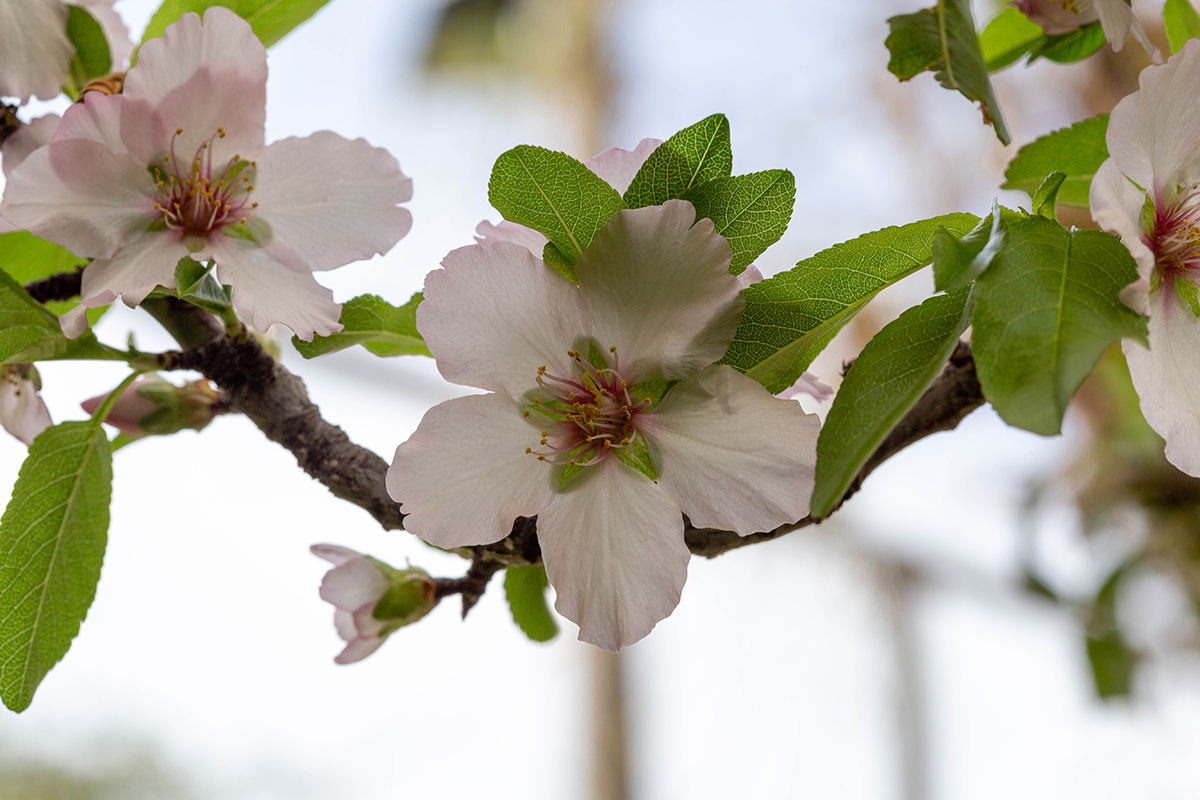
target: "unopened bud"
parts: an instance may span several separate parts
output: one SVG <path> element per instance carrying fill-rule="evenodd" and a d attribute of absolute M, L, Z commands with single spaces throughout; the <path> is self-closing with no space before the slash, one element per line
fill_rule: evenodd
<path fill-rule="evenodd" d="M 7 364 L 0 368 L 0 426 L 27 445 L 31 444 L 36 436 L 52 424 L 49 413 L 39 394 L 41 383 L 39 374 L 33 364 Z"/>
<path fill-rule="evenodd" d="M 137 378 L 117 400 L 105 421 L 130 437 L 171 434 L 186 428 L 201 430 L 217 415 L 224 411 L 219 395 L 205 379 L 178 386 L 155 375 Z M 81 405 L 89 414 L 94 412 L 109 395 L 105 394 L 85 401 Z"/>

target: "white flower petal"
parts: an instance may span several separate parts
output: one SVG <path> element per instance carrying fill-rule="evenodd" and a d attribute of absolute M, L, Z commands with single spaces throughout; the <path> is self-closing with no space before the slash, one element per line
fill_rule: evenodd
<path fill-rule="evenodd" d="M 1143 226 L 1141 213 L 1147 196 L 1122 173 L 1116 158 L 1110 158 L 1104 161 L 1093 177 L 1089 192 L 1089 205 L 1093 219 L 1101 228 L 1117 234 L 1136 259 L 1141 277 L 1148 278 L 1155 264 L 1155 257 L 1142 238 Z"/>
<path fill-rule="evenodd" d="M 370 146 L 364 139 L 349 140 L 326 130 L 305 138 L 289 138 L 272 143 L 258 156 L 256 186 L 252 196 L 259 204 L 257 215 L 271 226 L 271 239 L 266 248 L 281 260 L 295 261 L 312 270 L 327 270 L 389 251 L 410 229 L 412 220 L 409 210 L 395 206 L 412 198 L 412 181 L 402 173 L 396 159 L 385 150 Z"/>
<path fill-rule="evenodd" d="M 538 517 L 538 536 L 548 579 L 556 591 L 556 610 L 580 626 L 579 639 L 614 652 L 641 639 L 677 607 L 685 581 L 690 554 L 685 542 L 681 512 L 663 488 L 612 456 L 574 477 Z"/>
<path fill-rule="evenodd" d="M 764 280 L 764 276 L 754 263 L 746 267 L 740 274 L 736 276 L 738 283 L 739 289 L 744 290 L 750 286 Z"/>
<path fill-rule="evenodd" d="M 320 589 L 320 597 L 340 609 L 353 612 L 367 604 L 375 604 L 388 590 L 391 584 L 370 561 L 360 556 L 330 570 L 324 576 Z"/>
<path fill-rule="evenodd" d="M 59 93 L 75 50 L 66 37 L 67 8 L 64 4 L 55 0 L 6 0 L 0 3 L 0 96 L 18 97 L 22 105 L 28 102 L 31 95 L 43 100 L 51 100 Z"/>
<path fill-rule="evenodd" d="M 354 620 L 354 614 L 350 611 L 336 608 L 334 618 L 335 628 L 339 636 L 343 641 L 350 642 L 357 638 L 358 632 Z"/>
<path fill-rule="evenodd" d="M 805 372 L 793 385 L 774 395 L 781 399 L 796 399 L 802 395 L 806 395 L 821 403 L 830 399 L 834 392 L 833 388 L 824 383 L 814 374 Z"/>
<path fill-rule="evenodd" d="M 504 395 L 488 394 L 468 396 L 444 402 L 428 410 L 414 434 L 398 447 L 385 479 L 388 492 L 406 515 L 405 528 L 431 544 L 445 548 L 492 543 L 509 535 L 516 517 L 537 515 L 552 499 L 556 490 L 552 468 L 526 452 L 528 447 L 537 447 L 540 431 L 524 418 L 522 406 Z"/>
<path fill-rule="evenodd" d="M 552 374 L 569 375 L 574 367 L 567 353 L 592 331 L 585 301 L 576 286 L 531 255 L 525 248 L 502 241 L 485 248 L 477 245 L 452 250 L 442 262 L 443 268 L 430 272 L 426 277 L 423 302 L 417 307 L 416 324 L 436 360 L 439 371 L 450 382 L 507 393 L 516 398 L 535 387 L 538 366 L 547 366 Z"/>
<path fill-rule="evenodd" d="M 154 142 L 156 148 L 154 158 L 170 151 L 184 174 L 194 157 L 210 160 L 218 170 L 236 156 L 252 160 L 263 147 L 265 119 L 265 82 L 230 68 L 202 65 L 184 82 L 170 91 L 154 106 L 154 117 L 161 129 L 167 133 Z"/>
<path fill-rule="evenodd" d="M 1166 458 L 1174 465 L 1191 476 L 1200 477 L 1200 321 L 1185 304 L 1179 301 L 1170 283 L 1165 284 L 1150 297 L 1149 336 L 1150 350 L 1128 340 L 1122 343 L 1134 385 L 1140 398 L 1142 411 L 1149 425 L 1166 440 Z"/>
<path fill-rule="evenodd" d="M 1140 89 L 1121 100 L 1111 113 L 1107 134 L 1108 149 L 1123 173 L 1154 196 L 1158 192 L 1166 191 L 1168 200 L 1178 185 L 1189 185 L 1200 180 L 1200 92 L 1195 91 L 1200 82 L 1200 40 L 1191 39 L 1165 65 L 1146 67 L 1139 76 Z"/>
<path fill-rule="evenodd" d="M 21 374 L 21 368 L 17 365 L 5 365 L 0 372 L 0 425 L 9 433 L 27 445 L 31 445 L 35 437 L 53 424 L 47 408 L 39 394 L 33 380 Z"/>
<path fill-rule="evenodd" d="M 601 348 L 615 346 L 623 375 L 632 383 L 656 377 L 679 380 L 720 359 L 733 339 L 744 305 L 737 279 L 728 273 L 732 253 L 726 240 L 715 233 L 710 219 L 695 221 L 694 207 L 686 201 L 672 200 L 663 205 L 617 212 L 596 235 L 576 264 L 579 286 L 587 300 L 595 322 L 595 335 Z"/>
<path fill-rule="evenodd" d="M 266 52 L 264 47 L 247 22 L 225 7 L 213 6 L 205 12 L 203 23 L 198 15 L 190 13 L 184 15 L 165 30 L 163 37 L 150 40 L 139 48 L 137 65 L 126 76 L 123 92 L 126 96 L 143 97 L 156 104 L 174 89 L 189 80 L 195 72 L 203 66 L 235 70 L 243 76 L 265 84 L 267 76 Z"/>
<path fill-rule="evenodd" d="M 311 341 L 315 334 L 326 336 L 342 329 L 340 322 L 341 305 L 333 301 L 333 292 L 318 283 L 310 272 L 298 270 L 277 260 L 252 242 L 215 235 L 210 238 L 208 251 L 217 261 L 217 273 L 220 281 L 233 287 L 232 301 L 236 310 L 251 320 L 251 327 L 263 334 L 274 323 L 286 325 L 300 340 Z"/>
<path fill-rule="evenodd" d="M 5 176 L 10 174 L 35 150 L 48 144 L 57 129 L 61 118 L 56 114 L 46 114 L 20 126 L 17 131 L 4 140 L 2 147 L 2 161 L 0 161 Z"/>
<path fill-rule="evenodd" d="M 103 300 L 100 305 L 110 303 L 113 295 L 120 295 L 127 306 L 135 307 L 159 285 L 174 287 L 174 266 L 189 252 L 178 233 L 170 231 L 142 233 L 129 239 L 112 258 L 95 260 L 86 267 L 83 274 L 81 297 L 90 308 L 96 299 Z"/>
<path fill-rule="evenodd" d="M 361 554 L 347 547 L 329 544 L 318 544 L 310 547 L 310 552 L 319 557 L 334 564 L 336 566 L 340 566 L 356 558 L 362 558 Z"/>
<path fill-rule="evenodd" d="M 544 235 L 526 226 L 504 220 L 497 224 L 493 224 L 486 220 L 479 223 L 476 229 L 475 238 L 478 244 L 487 248 L 500 241 L 513 243 L 526 248 L 537 258 L 541 258 L 548 240 Z"/>
<path fill-rule="evenodd" d="M 713 366 L 673 387 L 653 411 L 637 418 L 638 429 L 645 435 L 661 483 L 696 526 L 732 530 L 743 536 L 799 520 L 808 513 L 814 481 L 819 420 L 813 415 L 805 414 L 797 403 L 774 398 L 759 384 L 729 366 Z"/>
<path fill-rule="evenodd" d="M 662 144 L 661 140 L 646 137 L 632 150 L 626 150 L 616 147 L 608 148 L 584 162 L 591 171 L 606 182 L 619 193 L 624 194 L 639 170 L 649 156 Z"/>
<path fill-rule="evenodd" d="M 108 305 L 117 300 L 117 296 L 111 292 L 106 290 L 90 297 L 83 297 L 79 304 L 59 317 L 59 324 L 65 336 L 70 339 L 76 338 L 88 329 L 89 323 L 86 312 L 92 308 L 97 308 Z"/>
<path fill-rule="evenodd" d="M 357 638 L 350 642 L 345 648 L 334 660 L 339 665 L 354 663 L 363 659 L 375 652 L 386 639 L 373 637 Z"/>

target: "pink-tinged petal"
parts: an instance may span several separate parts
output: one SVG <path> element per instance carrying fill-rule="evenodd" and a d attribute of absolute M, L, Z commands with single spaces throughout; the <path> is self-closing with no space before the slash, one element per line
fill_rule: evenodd
<path fill-rule="evenodd" d="M 339 665 L 354 663 L 367 657 L 377 650 L 386 639 L 381 638 L 369 637 L 353 639 L 346 647 L 334 660 Z"/>
<path fill-rule="evenodd" d="M 372 638 L 379 637 L 380 633 L 387 627 L 388 622 L 375 619 L 373 613 L 378 600 L 374 600 L 362 605 L 353 612 L 353 621 L 360 638 Z"/>
<path fill-rule="evenodd" d="M 580 626 L 579 639 L 614 652 L 643 638 L 678 605 L 691 556 L 684 540 L 684 527 L 680 510 L 663 488 L 615 458 L 607 458 L 574 477 L 538 517 L 538 536 L 549 581 L 556 591 L 556 610 Z"/>
<path fill-rule="evenodd" d="M 6 176 L 10 174 L 34 151 L 48 144 L 59 124 L 61 118 L 56 114 L 46 114 L 20 126 L 17 131 L 4 140 L 0 153 L 0 163 Z"/>
<path fill-rule="evenodd" d="M 31 95 L 48 101 L 58 95 L 75 51 L 66 36 L 67 9 L 64 4 L 55 0 L 6 0 L 0 3 L 0 96 L 16 97 L 25 105 Z"/>
<path fill-rule="evenodd" d="M 661 140 L 646 137 L 632 150 L 626 150 L 616 147 L 608 148 L 584 162 L 591 171 L 606 182 L 619 193 L 624 194 L 639 170 L 650 155 L 662 144 Z"/>
<path fill-rule="evenodd" d="M 555 490 L 554 469 L 525 450 L 538 447 L 540 431 L 523 416 L 523 406 L 503 395 L 490 394 L 462 397 L 438 404 L 427 412 L 413 435 L 398 447 L 385 479 L 388 492 L 406 515 L 405 528 L 430 543 L 444 548 L 493 543 L 510 534 L 515 518 L 539 513 L 552 500 Z"/>
<path fill-rule="evenodd" d="M 728 273 L 732 253 L 726 240 L 714 232 L 711 220 L 695 221 L 694 207 L 686 201 L 670 200 L 665 205 L 619 211 L 603 226 L 576 264 L 579 285 L 590 307 L 595 325 L 595 337 L 603 350 L 615 345 L 622 373 L 632 384 L 658 376 L 669 380 L 685 378 L 722 357 L 733 338 L 744 306 L 737 279 Z"/>
<path fill-rule="evenodd" d="M 59 323 L 63 333 L 68 339 L 75 339 L 87 330 L 89 323 L 86 313 L 90 308 L 99 308 L 110 304 L 116 301 L 117 297 L 113 292 L 104 291 L 90 297 L 83 297 L 78 305 L 59 317 Z"/>
<path fill-rule="evenodd" d="M 206 11 L 203 21 L 195 14 L 184 14 L 178 21 L 167 27 L 162 37 L 148 41 L 139 49 L 137 66 L 130 70 L 126 77 L 123 92 L 127 96 L 143 97 L 156 104 L 177 87 L 188 81 L 196 71 L 205 66 L 235 70 L 245 78 L 265 84 L 267 77 L 266 51 L 247 22 L 226 8 L 215 6 Z"/>
<path fill-rule="evenodd" d="M 334 564 L 336 566 L 340 566 L 356 558 L 362 558 L 361 554 L 354 550 L 346 547 L 329 544 L 318 544 L 310 547 L 310 552 L 319 557 Z"/>
<path fill-rule="evenodd" d="M 497 224 L 484 220 L 476 228 L 475 238 L 478 244 L 486 248 L 498 242 L 507 242 L 519 245 L 526 248 L 537 258 L 541 258 L 548 240 L 544 235 L 526 226 L 504 220 Z"/>
<path fill-rule="evenodd" d="M 432 271 L 426 277 L 423 302 L 417 308 L 416 323 L 437 363 L 440 373 L 451 382 L 520 396 L 535 387 L 538 367 L 547 366 L 552 375 L 571 375 L 572 362 L 567 353 L 592 331 L 585 300 L 575 285 L 542 263 L 523 247 L 500 241 L 490 247 L 470 246 L 451 251 L 442 262 L 442 269 Z"/>
<path fill-rule="evenodd" d="M 825 402 L 833 396 L 834 390 L 829 386 L 820 381 L 815 375 L 805 372 L 792 386 L 774 395 L 781 399 L 796 399 L 802 395 L 806 395 L 819 402 Z"/>
<path fill-rule="evenodd" d="M 1122 344 L 1144 416 L 1152 428 L 1166 440 L 1166 458 L 1174 465 L 1189 475 L 1200 477 L 1200 321 L 1186 304 L 1179 300 L 1171 283 L 1166 282 L 1150 297 L 1149 334 L 1150 350 L 1128 340 Z"/>
<path fill-rule="evenodd" d="M 1111 157 L 1104 161 L 1093 177 L 1089 192 L 1089 206 L 1093 219 L 1102 228 L 1118 235 L 1137 261 L 1140 275 L 1148 279 L 1155 265 L 1155 257 L 1142 238 L 1143 227 L 1142 211 L 1147 196 L 1123 174 L 1117 160 Z"/>
<path fill-rule="evenodd" d="M 19 227 L 9 222 L 3 215 L 3 206 L 0 204 L 0 234 L 15 232 L 21 230 Z"/>
<path fill-rule="evenodd" d="M 819 421 L 816 416 L 804 413 L 798 404 L 773 397 L 760 384 L 727 366 L 713 366 L 673 387 L 653 411 L 638 418 L 638 428 L 646 438 L 660 481 L 694 525 L 735 531 L 742 536 L 798 521 L 808 513 L 814 482 Z"/>
<path fill-rule="evenodd" d="M 141 421 L 162 408 L 159 404 L 144 396 L 138 391 L 141 386 L 167 383 L 157 376 L 153 377 L 141 376 L 125 389 L 111 408 L 104 422 L 130 437 L 136 438 L 145 437 L 148 433 L 140 427 Z M 80 405 L 87 414 L 92 415 L 109 396 L 109 392 L 83 401 Z"/>
<path fill-rule="evenodd" d="M 122 69 L 132 54 L 134 47 L 128 28 L 113 7 L 115 0 L 78 0 L 77 4 L 86 9 L 101 26 L 109 45 L 113 71 Z"/>
<path fill-rule="evenodd" d="M 9 433 L 27 445 L 31 445 L 36 436 L 53 424 L 47 408 L 39 394 L 33 380 L 23 373 L 21 365 L 5 365 L 0 372 L 0 425 Z M 28 364 L 23 369 L 29 369 Z"/>
<path fill-rule="evenodd" d="M 738 286 L 740 290 L 744 290 L 750 286 L 763 280 L 764 277 L 760 270 L 753 264 L 748 266 L 737 276 Z"/>
<path fill-rule="evenodd" d="M 374 605 L 388 590 L 391 582 L 366 558 L 360 557 L 349 561 L 328 571 L 323 578 L 320 590 L 320 598 L 340 609 L 353 612 L 367 604 Z"/>
<path fill-rule="evenodd" d="M 1124 0 L 1094 0 L 1094 13 L 1098 17 L 1107 40 L 1114 51 L 1120 51 L 1132 30 L 1155 64 L 1162 64 L 1161 53 L 1149 40 L 1141 24 L 1137 19 L 1130 4 Z"/>
<path fill-rule="evenodd" d="M 264 136 L 266 95 L 264 82 L 228 67 L 204 65 L 200 67 L 184 82 L 170 91 L 155 106 L 154 117 L 164 134 L 155 156 L 162 156 L 170 150 L 185 173 L 194 157 L 211 158 L 212 165 L 219 167 L 239 155 L 245 158 L 253 158 L 263 148 Z"/>
<path fill-rule="evenodd" d="M 175 231 L 143 232 L 131 238 L 112 258 L 95 260 L 84 269 L 81 296 L 86 306 L 93 307 L 92 302 L 97 299 L 103 300 L 102 305 L 111 302 L 112 295 L 120 295 L 127 306 L 135 307 L 159 285 L 174 287 L 174 267 L 182 257 L 188 255 L 188 250 Z"/>
<path fill-rule="evenodd" d="M 314 334 L 325 336 L 341 330 L 340 318 L 341 306 L 333 300 L 332 291 L 318 283 L 310 272 L 298 270 L 273 258 L 267 251 L 251 242 L 213 235 L 206 252 L 216 258 L 218 279 L 223 283 L 233 287 L 232 301 L 236 310 L 251 321 L 251 327 L 263 334 L 273 324 L 278 323 L 287 327 L 303 341 L 311 341 Z"/>
<path fill-rule="evenodd" d="M 1012 5 L 1023 13 L 1033 22 L 1039 25 L 1047 35 L 1058 35 L 1069 32 L 1083 25 L 1097 20 L 1097 11 L 1088 0 L 1079 0 L 1069 6 L 1060 0 L 1013 0 Z"/>
<path fill-rule="evenodd" d="M 1121 100 L 1111 113 L 1107 134 L 1108 151 L 1126 176 L 1151 193 L 1161 188 L 1173 193 L 1176 185 L 1190 185 L 1200 179 L 1200 94 L 1195 88 L 1200 82 L 1200 41 L 1192 39 L 1164 65 L 1146 67 L 1139 76 L 1140 89 Z"/>
<path fill-rule="evenodd" d="M 62 142 L 63 148 L 55 157 L 56 164 L 52 166 L 52 154 L 58 150 L 56 143 L 35 151 L 9 176 L 4 195 L 4 215 L 11 223 L 62 246 L 82 257 L 109 258 L 119 249 L 131 233 L 145 229 L 155 218 L 149 192 L 150 186 L 144 163 L 140 165 L 127 155 L 116 155 L 106 150 L 100 143 L 83 140 Z M 72 174 L 78 185 L 71 186 L 61 178 L 56 167 L 92 170 Z M 105 187 L 93 178 L 99 174 L 112 180 Z"/>
<path fill-rule="evenodd" d="M 350 642 L 354 640 L 359 634 L 355 625 L 353 612 L 337 608 L 335 611 L 334 620 L 335 628 L 339 636 L 343 641 Z"/>
<path fill-rule="evenodd" d="M 396 205 L 412 198 L 412 181 L 402 173 L 396 160 L 384 149 L 373 147 L 363 139 L 349 140 L 326 130 L 305 138 L 289 138 L 272 143 L 257 157 L 257 177 L 252 198 L 258 202 L 257 215 L 271 226 L 271 240 L 266 246 L 278 259 L 314 270 L 327 270 L 387 252 L 411 229 L 411 212 Z"/>

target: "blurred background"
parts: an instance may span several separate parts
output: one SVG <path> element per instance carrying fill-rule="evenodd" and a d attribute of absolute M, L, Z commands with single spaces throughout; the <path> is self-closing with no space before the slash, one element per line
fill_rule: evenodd
<path fill-rule="evenodd" d="M 367 514 L 334 498 L 242 417 L 220 417 L 203 432 L 144 439 L 116 453 L 112 524 L 102 583 L 79 637 L 22 716 L 0 710 L 0 800 L 377 800 L 416 797 L 656 799 L 790 797 L 886 800 L 1200 797 L 1200 512 L 1200 488 L 1164 463 L 1161 443 L 1140 420 L 1119 352 L 1112 351 L 1080 394 L 1060 438 L 1044 438 L 1005 427 L 988 407 L 889 460 L 830 522 L 708 561 L 694 558 L 681 606 L 648 637 L 614 658 L 577 642 L 570 622 L 550 644 L 531 644 L 511 622 L 498 580 L 465 622 L 449 601 L 359 665 L 334 666 L 341 644 L 316 590 L 327 565 L 307 553 L 309 544 L 328 541 L 453 577 L 467 565 L 400 532 L 382 533 Z M 586 157 L 605 147 L 668 135 L 716 111 L 730 117 L 736 174 L 786 166 L 798 178 L 791 230 L 756 263 L 768 276 L 825 247 L 871 230 L 959 210 L 986 213 L 994 196 L 1015 207 L 1029 198 L 996 189 L 1017 145 L 1114 106 L 1149 60 L 1136 44 L 1072 65 L 1017 65 L 993 77 L 1015 144 L 1004 149 L 965 99 L 937 87 L 928 73 L 902 85 L 886 71 L 886 17 L 919 9 L 920 0 L 335 0 L 270 52 L 268 141 L 327 128 L 389 148 L 415 182 L 413 230 L 389 255 L 322 275 L 341 301 L 368 291 L 403 304 L 449 249 L 468 244 L 480 219 L 499 220 L 485 198 L 492 160 L 514 144 L 533 143 Z M 356 349 L 306 363 L 284 341 L 284 363 L 301 375 L 327 418 L 388 459 L 431 405 L 465 391 L 443 382 L 428 358 L 379 359 Z M 926 270 L 883 292 L 813 366 L 828 384 L 877 329 L 933 290 Z M 43 393 L 56 420 L 84 418 L 79 401 L 115 387 L 123 371 L 111 365 L 46 364 Z M 172 347 L 148 316 L 117 306 L 99 324 L 100 338 L 120 343 L 132 329 L 142 350 Z M 0 439 L 0 484 L 11 485 L 25 453 L 18 441 Z M 119 0 L 117 8 L 136 35 L 157 5 L 154 0 Z M 1165 53 L 1157 0 L 1134 1 Z M 1000 6 L 976 2 L 980 23 Z"/>

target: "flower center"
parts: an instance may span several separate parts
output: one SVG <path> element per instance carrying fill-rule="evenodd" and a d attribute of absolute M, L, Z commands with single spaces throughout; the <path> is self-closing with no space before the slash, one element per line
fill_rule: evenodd
<path fill-rule="evenodd" d="M 543 449 L 526 448 L 526 452 L 554 465 L 590 466 L 600 461 L 613 451 L 629 445 L 638 437 L 634 422 L 637 414 L 648 409 L 652 403 L 647 399 L 635 404 L 629 394 L 626 381 L 620 376 L 615 347 L 610 349 L 612 366 L 597 367 L 575 350 L 567 351 L 573 362 L 574 374 L 564 377 L 548 374 L 546 366 L 538 367 L 536 381 L 546 396 L 534 398 L 534 409 L 524 411 L 526 418 L 535 410 L 549 421 L 540 442 Z"/>
<path fill-rule="evenodd" d="M 1155 255 L 1156 263 L 1163 271 L 1164 276 L 1173 276 L 1180 273 L 1193 273 L 1200 268 L 1200 185 L 1194 185 L 1177 193 L 1175 197 L 1161 208 L 1155 208 L 1153 219 L 1143 240 Z"/>
<path fill-rule="evenodd" d="M 256 162 L 244 160 L 238 155 L 218 169 L 214 169 L 211 144 L 227 134 L 219 127 L 216 133 L 197 148 L 190 163 L 181 161 L 176 152 L 176 140 L 183 131 L 180 127 L 172 137 L 169 154 L 163 157 L 163 163 L 150 166 L 155 182 L 155 210 L 161 212 L 167 228 L 191 234 L 204 236 L 227 225 L 247 222 L 243 214 L 247 208 L 256 208 L 258 204 L 249 200 L 254 187 L 251 182 Z"/>

